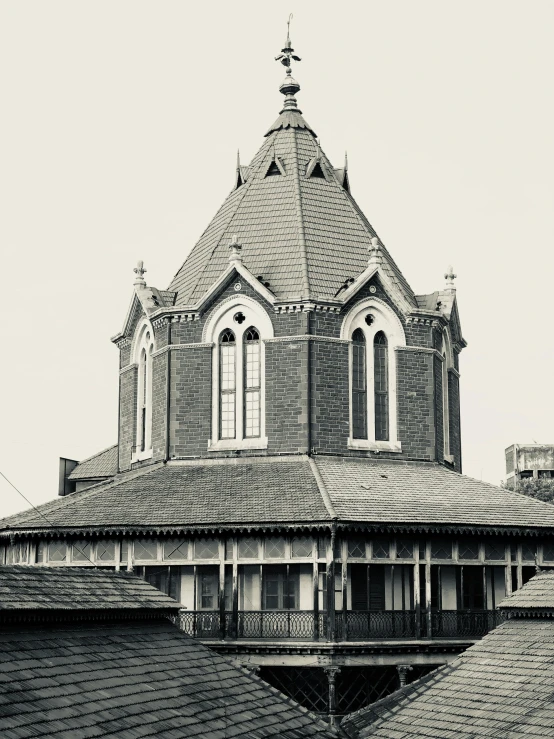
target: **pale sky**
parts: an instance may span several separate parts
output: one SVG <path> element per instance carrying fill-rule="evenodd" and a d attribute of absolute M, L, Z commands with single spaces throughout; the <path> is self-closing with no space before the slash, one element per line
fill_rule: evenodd
<path fill-rule="evenodd" d="M 462 327 L 468 346 L 461 355 L 463 472 L 497 484 L 504 476 L 504 448 L 514 442 L 554 442 L 552 321 L 554 256 L 554 109 L 552 98 L 554 3 L 550 0 L 366 0 L 362 2 L 291 0 L 286 4 L 247 1 L 194 3 L 171 0 L 0 0 L 0 240 L 3 278 L 0 469 L 35 504 L 57 497 L 58 457 L 85 458 L 117 441 L 118 349 L 108 339 L 121 329 L 132 294 L 133 266 L 143 258 L 149 284 L 164 289 L 232 187 L 237 147 L 247 165 L 280 110 L 283 67 L 273 60 L 285 42 L 287 14 L 293 11 L 292 42 L 302 61 L 293 71 L 301 86 L 298 103 L 334 165 L 341 166 L 347 149 L 352 192 L 417 294 L 442 288 L 447 265 L 454 265 Z M 0 478 L 0 516 L 28 507 Z"/>

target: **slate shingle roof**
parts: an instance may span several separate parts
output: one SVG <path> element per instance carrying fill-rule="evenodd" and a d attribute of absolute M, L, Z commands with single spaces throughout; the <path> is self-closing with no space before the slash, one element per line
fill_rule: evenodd
<path fill-rule="evenodd" d="M 192 304 L 199 300 L 227 268 L 229 261 L 228 245 L 235 234 L 242 245 L 241 257 L 246 267 L 255 275 L 262 275 L 278 299 L 332 299 L 348 277 L 357 278 L 367 267 L 370 241 L 376 234 L 350 194 L 343 188 L 326 156 L 320 151 L 313 133 L 306 125 L 286 125 L 282 115 L 271 130 L 249 167 L 247 182 L 230 194 L 172 281 L 169 290 L 177 292 L 176 305 Z M 416 309 L 417 303 L 413 292 L 387 250 L 383 247 L 383 270 Z M 318 155 L 326 174 L 326 179 L 306 177 L 307 165 Z M 278 157 L 286 171 L 285 176 L 264 177 L 274 157 Z M 301 118 L 298 111 L 287 111 L 286 119 Z"/>
<path fill-rule="evenodd" d="M 346 524 L 359 522 L 379 526 L 405 526 L 410 528 L 455 527 L 554 529 L 554 506 L 453 472 L 438 464 L 315 457 L 263 457 L 235 460 L 158 465 L 50 502 L 0 521 L 0 532 L 6 534 L 18 530 L 83 530 L 88 529 L 149 530 L 223 526 L 263 527 L 270 525 L 305 525 L 329 524 L 332 520 Z M 317 481 L 310 464 L 315 465 L 320 477 Z"/>
<path fill-rule="evenodd" d="M 136 576 L 123 572 L 114 572 L 99 570 L 83 570 L 73 567 L 50 567 L 9 565 L 0 567 L 0 621 L 4 611 L 42 610 L 86 611 L 92 609 L 151 610 L 161 610 L 165 611 L 178 609 L 180 604 Z"/>
<path fill-rule="evenodd" d="M 545 609 L 554 611 L 554 573 L 547 571 L 536 574 L 522 589 L 517 590 L 513 595 L 501 601 L 498 608 L 507 611 L 529 611 L 535 609 Z"/>
<path fill-rule="evenodd" d="M 129 624 L 67 625 L 50 628 L 0 631 L 0 734 L 3 739 L 20 739 L 33 736 L 61 739 L 162 737 L 166 739 L 231 739 L 238 736 L 247 739 L 329 739 L 333 736 L 322 722 L 255 676 L 248 673 L 184 635 L 168 622 L 145 621 Z"/>
<path fill-rule="evenodd" d="M 554 506 L 469 477 L 449 470 L 443 466 L 431 463 L 403 463 L 331 458 L 317 458 L 317 464 L 339 520 L 351 521 L 416 524 L 442 524 L 509 527 L 554 527 Z"/>
<path fill-rule="evenodd" d="M 80 462 L 70 474 L 68 479 L 73 480 L 104 478 L 114 476 L 118 470 L 118 445 L 116 444 Z"/>
<path fill-rule="evenodd" d="M 541 739 L 554 736 L 554 688 L 552 684 L 554 669 L 554 620 L 535 613 L 536 618 L 513 618 L 505 622 L 447 666 L 443 667 L 369 707 L 347 717 L 341 726 L 353 737 L 360 739 L 471 739 Z M 532 599 L 539 608 L 554 601 L 554 575 L 539 576 L 540 586 L 533 579 L 513 596 L 514 601 L 527 601 L 526 593 L 533 594 Z M 544 596 L 536 597 L 542 588 Z"/>

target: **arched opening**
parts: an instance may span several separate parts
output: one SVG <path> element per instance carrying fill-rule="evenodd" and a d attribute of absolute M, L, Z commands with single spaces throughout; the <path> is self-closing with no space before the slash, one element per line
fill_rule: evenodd
<path fill-rule="evenodd" d="M 374 403 L 375 415 L 375 437 L 376 441 L 389 441 L 389 389 L 388 366 L 388 343 L 385 335 L 381 330 L 374 336 L 374 387 L 375 399 Z"/>
<path fill-rule="evenodd" d="M 366 355 L 366 343 L 364 334 L 361 329 L 356 329 L 352 336 L 352 434 L 354 439 L 367 439 L 367 378 Z"/>
<path fill-rule="evenodd" d="M 236 434 L 236 339 L 232 330 L 226 329 L 221 333 L 219 342 L 220 362 L 220 410 L 219 414 L 220 422 L 219 434 L 221 439 L 234 439 Z"/>

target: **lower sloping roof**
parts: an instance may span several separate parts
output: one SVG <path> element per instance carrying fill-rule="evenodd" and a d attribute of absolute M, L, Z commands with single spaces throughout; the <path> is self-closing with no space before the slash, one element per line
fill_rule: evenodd
<path fill-rule="evenodd" d="M 37 611 L 64 610 L 69 617 L 69 612 L 96 610 L 122 610 L 175 611 L 179 609 L 180 604 L 143 580 L 130 573 L 71 567 L 47 567 L 20 565 L 0 566 L 0 622 L 5 611 Z"/>
<path fill-rule="evenodd" d="M 240 737 L 247 739 L 329 739 L 333 736 L 322 722 L 266 683 L 187 637 L 168 622 L 151 621 L 128 624 L 61 626 L 57 628 L 0 631 L 0 736 L 4 739 L 21 739 L 25 737 L 46 737 L 60 739 L 83 739 L 91 737 L 111 737 L 119 739 L 135 739 L 142 737 L 225 739 Z"/>
<path fill-rule="evenodd" d="M 473 527 L 515 529 L 554 530 L 554 506 L 460 474 L 435 463 L 380 460 L 298 455 L 289 457 L 264 457 L 160 463 L 56 500 L 0 521 L 0 532 L 6 533 L 21 530 L 160 530 L 219 527 L 262 527 L 270 525 L 297 525 L 302 526 L 361 523 L 370 526 L 397 526 L 427 530 L 431 527 Z"/>
<path fill-rule="evenodd" d="M 532 579 L 520 590 L 500 605 L 506 612 L 512 599 L 521 615 L 509 619 L 448 665 L 411 684 L 380 701 L 345 718 L 342 725 L 349 735 L 358 739 L 475 739 L 541 739 L 554 736 L 554 611 L 552 607 L 554 592 L 554 574 L 545 573 Z M 518 603 L 528 603 L 524 616 Z"/>
<path fill-rule="evenodd" d="M 111 477 L 115 476 L 118 471 L 118 445 L 116 444 L 82 461 L 73 469 L 68 478 L 70 480 L 95 479 Z"/>

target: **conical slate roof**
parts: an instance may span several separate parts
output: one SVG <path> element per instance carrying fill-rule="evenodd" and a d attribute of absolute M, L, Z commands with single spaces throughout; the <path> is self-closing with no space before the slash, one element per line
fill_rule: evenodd
<path fill-rule="evenodd" d="M 367 267 L 371 238 L 377 235 L 344 185 L 345 170 L 335 170 L 319 146 L 313 131 L 303 118 L 294 98 L 289 94 L 285 107 L 267 134 L 264 142 L 249 167 L 240 167 L 237 186 L 230 194 L 172 281 L 169 290 L 177 293 L 176 305 L 191 305 L 197 302 L 222 274 L 229 264 L 229 243 L 235 235 L 242 246 L 242 263 L 256 276 L 262 276 L 278 300 L 332 300 L 347 279 L 359 276 Z M 381 249 L 383 270 L 409 302 L 417 309 L 414 293 L 385 248 Z M 300 88 L 290 76 L 281 87 L 283 94 Z M 273 172 L 280 172 L 273 176 L 266 176 L 274 161 Z"/>

